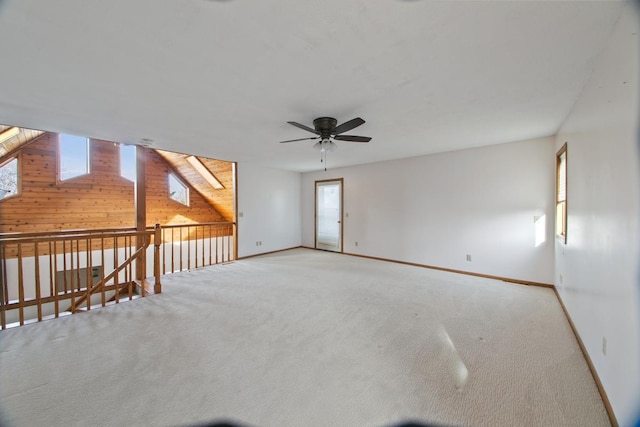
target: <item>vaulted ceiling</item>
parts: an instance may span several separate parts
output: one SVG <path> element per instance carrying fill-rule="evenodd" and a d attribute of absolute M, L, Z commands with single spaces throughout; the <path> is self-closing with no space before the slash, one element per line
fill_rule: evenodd
<path fill-rule="evenodd" d="M 201 173 L 192 166 L 187 159 L 190 155 L 171 152 L 160 150 L 155 150 L 178 175 L 191 185 L 210 205 L 228 221 L 233 221 L 234 217 L 234 181 L 232 164 L 228 162 L 199 157 L 197 159 L 210 174 L 221 184 L 221 188 L 214 188 Z"/>
<path fill-rule="evenodd" d="M 0 164 L 4 156 L 15 151 L 20 147 L 36 138 L 44 133 L 43 131 L 22 128 L 4 125 L 0 125 Z"/>
<path fill-rule="evenodd" d="M 594 63 L 621 13 L 628 13 L 632 5 L 616 1 L 475 1 L 327 0 L 312 2 L 289 0 L 256 1 L 238 0 L 127 1 L 73 0 L 0 0 L 0 124 L 69 133 L 127 143 L 150 143 L 153 148 L 297 171 L 320 170 L 319 155 L 312 148 L 313 140 L 279 145 L 280 140 L 312 136 L 285 123 L 290 120 L 310 125 L 316 116 L 333 116 L 341 122 L 360 116 L 367 122 L 349 133 L 374 137 L 369 144 L 338 143 L 340 149 L 329 154 L 329 167 L 358 164 L 552 135 L 557 131 L 589 77 Z"/>

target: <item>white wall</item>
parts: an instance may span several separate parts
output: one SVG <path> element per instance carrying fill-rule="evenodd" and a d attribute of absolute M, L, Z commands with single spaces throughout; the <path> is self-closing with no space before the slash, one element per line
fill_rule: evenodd
<path fill-rule="evenodd" d="M 592 77 L 557 135 L 556 149 L 568 142 L 568 216 L 567 245 L 556 242 L 556 266 L 555 283 L 593 362 L 621 425 L 631 425 L 640 404 L 640 316 L 640 299 L 638 274 L 639 210 L 638 198 L 640 189 L 638 166 L 638 47 L 638 15 L 629 3 L 609 43 L 596 64 Z M 603 352 L 603 336 L 607 340 L 605 356 Z"/>
<path fill-rule="evenodd" d="M 238 180 L 237 184 L 238 204 L 238 256 L 241 257 L 300 246 L 301 242 L 301 233 L 300 220 L 301 216 L 300 203 L 300 189 L 301 175 L 296 172 L 283 171 L 261 167 L 254 164 L 238 163 Z M 256 246 L 256 242 L 262 242 L 262 246 Z"/>
<path fill-rule="evenodd" d="M 554 141 L 552 137 L 532 140 L 338 169 L 303 174 L 302 217 L 303 245 L 312 247 L 314 243 L 314 180 L 344 177 L 344 210 L 350 215 L 344 219 L 344 252 L 353 253 L 536 282 L 553 283 L 553 235 Z M 536 248 L 534 240 L 534 217 L 542 215 L 547 217 L 546 241 Z M 466 254 L 472 255 L 472 262 L 466 261 Z M 339 156 L 339 151 L 328 155 Z"/>

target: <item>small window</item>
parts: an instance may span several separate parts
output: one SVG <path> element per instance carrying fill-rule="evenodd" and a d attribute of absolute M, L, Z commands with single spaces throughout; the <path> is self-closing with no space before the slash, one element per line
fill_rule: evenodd
<path fill-rule="evenodd" d="M 3 164 L 0 168 L 0 200 L 13 196 L 18 194 L 18 158 L 13 158 L 13 159 Z"/>
<path fill-rule="evenodd" d="M 556 237 L 566 243 L 567 239 L 567 143 L 560 149 L 556 155 Z"/>
<path fill-rule="evenodd" d="M 137 172 L 136 171 L 136 147 L 133 145 L 128 145 L 120 144 L 120 175 L 124 178 L 136 183 Z"/>
<path fill-rule="evenodd" d="M 65 134 L 59 134 L 59 179 L 62 181 L 89 174 L 89 138 Z"/>
<path fill-rule="evenodd" d="M 185 205 L 189 206 L 189 189 L 179 178 L 172 174 L 169 174 L 169 195 L 171 199 Z"/>

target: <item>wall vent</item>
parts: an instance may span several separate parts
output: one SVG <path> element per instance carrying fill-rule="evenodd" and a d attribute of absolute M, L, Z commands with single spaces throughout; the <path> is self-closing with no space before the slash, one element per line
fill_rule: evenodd
<path fill-rule="evenodd" d="M 72 285 L 75 290 L 86 289 L 87 285 L 87 274 L 88 268 L 81 268 L 79 269 L 64 270 L 56 272 L 56 289 L 58 293 L 68 291 L 70 291 Z M 90 274 L 93 286 L 101 281 L 103 269 L 101 265 L 97 266 L 90 267 Z"/>

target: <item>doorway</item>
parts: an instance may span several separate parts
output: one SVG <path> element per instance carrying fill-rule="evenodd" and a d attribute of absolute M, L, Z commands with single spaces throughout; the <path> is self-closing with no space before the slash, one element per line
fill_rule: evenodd
<path fill-rule="evenodd" d="M 342 211 L 343 197 L 343 179 L 315 181 L 315 248 L 325 250 L 337 252 L 342 252 L 343 228 L 343 215 Z"/>

